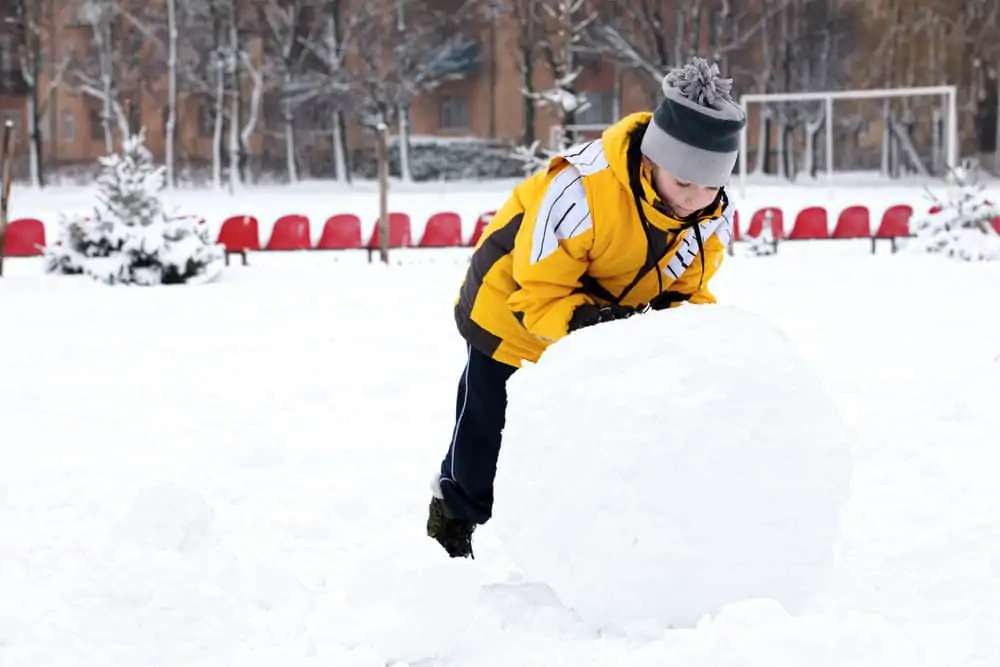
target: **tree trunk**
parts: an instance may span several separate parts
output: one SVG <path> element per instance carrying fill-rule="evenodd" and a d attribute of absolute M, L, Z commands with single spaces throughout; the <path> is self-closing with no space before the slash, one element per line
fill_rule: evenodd
<path fill-rule="evenodd" d="M 229 174 L 230 191 L 234 192 L 241 187 L 241 158 L 239 125 L 240 119 L 240 98 L 238 86 L 234 86 L 230 93 L 229 154 L 230 159 Z"/>
<path fill-rule="evenodd" d="M 376 140 L 377 144 L 377 158 L 379 182 L 379 237 L 380 243 L 379 247 L 380 259 L 384 264 L 388 264 L 389 258 L 389 241 L 388 203 L 389 169 L 388 141 L 387 137 L 388 129 L 384 122 L 380 122 L 377 128 Z"/>
<path fill-rule="evenodd" d="M 535 102 L 532 95 L 534 91 L 533 80 L 533 50 L 531 46 L 522 46 L 522 83 L 525 94 L 523 100 L 524 128 L 523 145 L 530 146 L 535 140 Z"/>
<path fill-rule="evenodd" d="M 113 137 L 111 131 L 111 117 L 112 111 L 111 107 L 112 83 L 110 73 L 102 73 L 103 93 L 102 118 L 102 125 L 104 136 L 105 150 L 107 154 L 111 154 L 114 150 Z"/>
<path fill-rule="evenodd" d="M 997 105 L 996 114 L 996 131 L 994 143 L 994 174 L 1000 177 L 1000 65 L 998 65 L 998 74 L 996 78 L 996 101 Z"/>
<path fill-rule="evenodd" d="M 287 175 L 289 183 L 297 183 L 299 179 L 298 174 L 296 160 L 296 141 L 294 125 L 294 116 L 291 104 L 285 101 L 284 108 L 285 140 L 286 144 L 286 153 Z M 286 72 L 284 77 L 286 91 L 290 86 L 291 82 L 291 74 Z"/>
<path fill-rule="evenodd" d="M 758 148 L 755 157 L 754 166 L 752 170 L 752 174 L 759 175 L 766 173 L 767 163 L 767 154 L 769 149 L 770 137 L 770 125 L 766 107 L 761 105 L 758 116 Z"/>
<path fill-rule="evenodd" d="M 213 137 L 213 178 L 214 186 L 218 189 L 223 189 L 222 168 L 222 156 L 225 86 L 225 74 L 224 65 L 220 56 L 217 66 L 217 75 L 214 111 L 215 111 Z"/>
<path fill-rule="evenodd" d="M 165 127 L 165 161 L 167 186 L 172 189 L 176 186 L 175 163 L 175 145 L 177 98 L 177 48 L 178 32 L 176 22 L 176 0 L 167 0 L 168 26 L 168 96 L 167 117 Z"/>
<path fill-rule="evenodd" d="M 334 111 L 333 116 L 333 121 L 332 136 L 334 165 L 336 172 L 336 179 L 341 182 L 349 182 L 351 181 L 346 154 L 345 137 L 343 129 L 343 115 L 339 109 Z"/>
<path fill-rule="evenodd" d="M 880 173 L 884 177 L 890 177 L 892 174 L 891 151 L 891 131 L 890 127 L 891 119 L 891 111 L 890 102 L 887 98 L 883 103 L 883 109 L 882 113 L 883 119 L 883 126 Z"/>
<path fill-rule="evenodd" d="M 400 167 L 400 179 L 404 182 L 411 182 L 412 180 L 409 150 L 410 129 L 409 124 L 409 107 L 406 105 L 402 105 L 397 108 L 398 122 L 398 135 Z"/>
<path fill-rule="evenodd" d="M 228 22 L 228 72 L 231 76 L 229 143 L 230 167 L 229 175 L 230 191 L 235 192 L 242 185 L 241 180 L 240 111 L 241 105 L 239 55 L 239 34 L 236 13 L 236 1 L 232 0 L 229 5 Z"/>
<path fill-rule="evenodd" d="M 805 126 L 806 139 L 805 152 L 803 164 L 803 171 L 813 178 L 817 177 L 817 140 L 819 132 L 830 119 L 825 119 L 825 113 L 821 113 L 819 116 L 813 119 L 807 119 Z"/>
<path fill-rule="evenodd" d="M 8 219 L 8 212 L 12 175 L 12 167 L 15 138 L 13 124 L 8 120 L 2 128 L 0 138 L 0 276 L 3 276 L 3 264 L 6 228 Z"/>
<path fill-rule="evenodd" d="M 296 157 L 296 146 L 294 124 L 294 120 L 292 116 L 291 111 L 286 109 L 284 122 L 285 126 L 286 159 L 288 183 L 297 183 L 299 179 L 297 170 Z"/>
<path fill-rule="evenodd" d="M 38 94 L 37 85 L 32 87 L 28 99 L 28 123 L 30 176 L 32 187 L 37 188 L 42 188 L 41 171 L 41 134 L 39 124 Z M 36 75 L 35 81 L 39 80 Z"/>
<path fill-rule="evenodd" d="M 786 142 L 788 135 L 786 122 L 783 118 L 779 118 L 777 122 L 778 127 L 777 144 L 777 153 L 778 159 L 777 172 L 777 176 L 781 178 L 787 178 L 789 175 L 787 167 L 787 153 Z"/>

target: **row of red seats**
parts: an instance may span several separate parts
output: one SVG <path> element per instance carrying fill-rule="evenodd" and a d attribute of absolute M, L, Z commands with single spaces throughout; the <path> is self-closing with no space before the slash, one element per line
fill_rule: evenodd
<path fill-rule="evenodd" d="M 741 233 L 738 210 L 734 216 L 734 240 L 758 237 L 769 219 L 773 240 L 873 239 L 893 239 L 910 237 L 909 222 L 914 210 L 908 205 L 894 205 L 884 211 L 877 229 L 872 234 L 871 215 L 868 207 L 856 205 L 842 209 L 831 231 L 827 209 L 817 206 L 807 207 L 796 214 L 791 231 L 786 235 L 784 231 L 784 216 L 781 208 L 767 207 L 757 210 L 752 216 L 745 235 Z M 305 215 L 285 215 L 276 221 L 266 244 L 261 247 L 258 218 L 251 216 L 233 216 L 225 220 L 217 240 L 230 252 L 242 253 L 259 250 L 358 249 L 376 249 L 381 242 L 377 223 L 366 244 L 363 240 L 361 219 L 353 214 L 336 214 L 325 221 L 320 238 L 314 246 L 311 240 L 310 220 Z M 412 242 L 410 217 L 406 213 L 394 212 L 389 214 L 389 247 L 419 247 L 423 248 L 475 246 L 495 211 L 490 211 L 480 216 L 469 239 L 464 241 L 460 216 L 453 212 L 436 213 L 429 218 L 419 242 L 414 246 Z M 7 256 L 37 256 L 45 245 L 44 223 L 36 219 L 19 219 L 8 224 L 3 252 Z M 1000 218 L 993 221 L 994 228 L 1000 233 Z"/>
<path fill-rule="evenodd" d="M 326 220 L 319 241 L 313 246 L 309 219 L 302 215 L 285 215 L 276 221 L 266 245 L 261 246 L 258 219 L 253 216 L 232 216 L 224 221 L 217 240 L 230 252 L 242 253 L 249 250 L 376 249 L 380 246 L 380 234 L 377 222 L 367 243 L 363 242 L 361 219 L 353 214 L 337 214 Z M 492 210 L 480 216 L 469 239 L 464 242 L 460 216 L 453 212 L 436 213 L 429 218 L 417 247 L 425 248 L 475 246 L 493 214 Z M 5 256 L 28 256 L 39 255 L 46 244 L 45 227 L 39 219 L 18 219 L 8 223 L 3 251 Z M 404 213 L 394 212 L 389 214 L 389 246 L 394 247 L 412 247 L 410 217 Z"/>
<path fill-rule="evenodd" d="M 746 237 L 756 237 L 760 235 L 769 216 L 772 235 L 775 240 L 869 239 L 896 239 L 910 236 L 909 222 L 914 210 L 910 205 L 893 205 L 884 211 L 877 229 L 872 234 L 871 215 L 866 206 L 854 205 L 843 209 L 837 217 L 835 225 L 830 229 L 828 213 L 825 208 L 817 206 L 808 207 L 799 211 L 795 218 L 791 231 L 785 235 L 783 213 L 780 208 L 768 207 L 756 211 L 752 216 Z M 740 241 L 739 212 L 734 215 L 734 238 Z M 1000 218 L 992 220 L 992 225 L 1000 235 Z M 932 207 L 929 212 L 937 212 L 940 208 Z"/>
<path fill-rule="evenodd" d="M 363 240 L 361 219 L 355 214 L 336 214 L 326 220 L 318 241 L 312 245 L 310 219 L 303 215 L 286 215 L 275 221 L 268 241 L 262 248 L 260 244 L 259 223 L 255 216 L 233 216 L 224 221 L 218 239 L 231 252 L 242 252 L 248 250 L 316 250 L 374 249 L 380 246 L 380 229 L 377 221 L 367 242 Z M 454 212 L 435 213 L 428 219 L 419 242 L 414 247 L 411 231 L 411 219 L 407 213 L 391 212 L 388 216 L 389 246 L 395 248 L 409 247 L 432 248 L 474 246 L 493 215 L 492 211 L 480 216 L 468 241 L 464 241 L 460 215 Z"/>

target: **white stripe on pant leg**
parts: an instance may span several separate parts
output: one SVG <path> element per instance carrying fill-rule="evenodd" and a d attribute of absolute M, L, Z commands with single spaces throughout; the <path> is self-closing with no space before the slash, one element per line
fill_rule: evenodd
<path fill-rule="evenodd" d="M 469 371 L 471 364 L 471 344 L 469 344 L 467 361 L 462 381 L 463 383 L 463 399 L 462 406 L 457 417 L 449 450 L 451 459 L 450 476 L 451 481 L 456 481 L 455 470 L 455 463 L 457 456 L 456 447 L 457 437 L 467 405 L 469 390 Z"/>

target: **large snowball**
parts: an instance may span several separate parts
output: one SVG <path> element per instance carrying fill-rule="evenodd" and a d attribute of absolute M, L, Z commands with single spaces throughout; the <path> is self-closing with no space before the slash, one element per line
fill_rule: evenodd
<path fill-rule="evenodd" d="M 528 579 L 548 583 L 561 599 L 591 620 L 620 628 L 689 626 L 727 604 L 750 598 L 772 598 L 793 613 L 806 605 L 829 572 L 839 531 L 839 514 L 849 492 L 850 460 L 841 421 L 815 376 L 782 333 L 758 317 L 722 306 L 686 306 L 578 331 L 551 347 L 537 365 L 524 367 L 510 380 L 508 414 L 496 483 L 495 526 L 506 549 Z"/>

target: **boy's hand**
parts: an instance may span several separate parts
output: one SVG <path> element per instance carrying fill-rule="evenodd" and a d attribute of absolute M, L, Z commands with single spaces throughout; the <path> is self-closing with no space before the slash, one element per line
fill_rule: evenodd
<path fill-rule="evenodd" d="M 569 322 L 568 331 L 572 332 L 581 328 L 601 323 L 630 317 L 638 312 L 635 308 L 613 304 L 598 306 L 590 304 L 585 304 L 576 308 Z"/>

